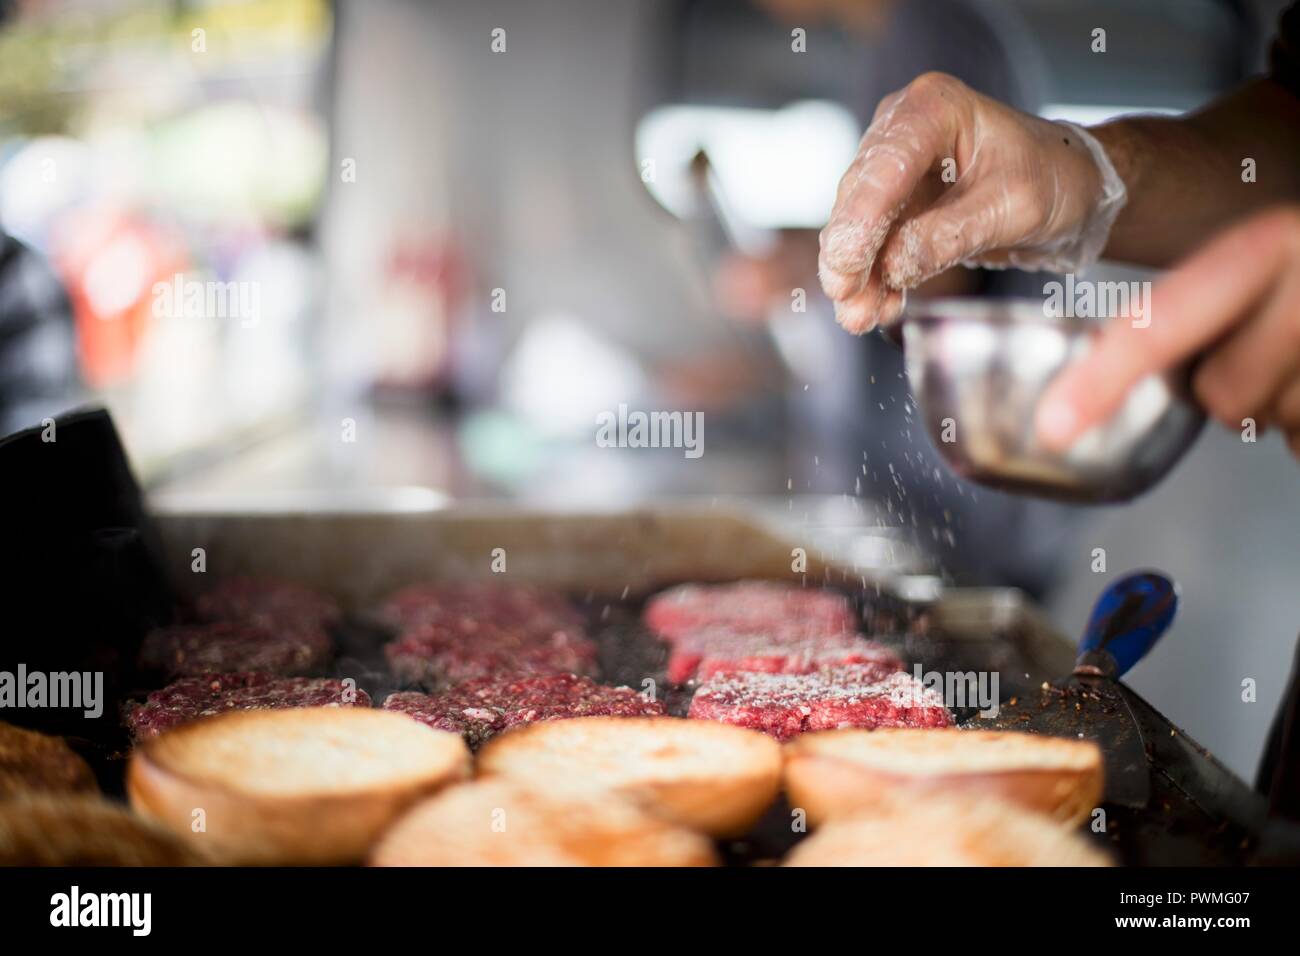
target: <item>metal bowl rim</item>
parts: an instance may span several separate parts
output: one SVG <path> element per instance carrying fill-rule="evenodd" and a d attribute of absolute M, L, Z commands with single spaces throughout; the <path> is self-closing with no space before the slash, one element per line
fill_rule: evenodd
<path fill-rule="evenodd" d="M 1064 316 L 1051 316 L 1044 313 L 1044 300 L 1030 297 L 1011 297 L 993 298 L 969 296 L 956 296 L 927 300 L 909 307 L 903 322 L 927 327 L 958 322 L 976 322 L 995 326 L 1034 325 L 1056 329 L 1069 334 L 1075 334 L 1099 331 L 1104 324 L 1103 320 Z"/>

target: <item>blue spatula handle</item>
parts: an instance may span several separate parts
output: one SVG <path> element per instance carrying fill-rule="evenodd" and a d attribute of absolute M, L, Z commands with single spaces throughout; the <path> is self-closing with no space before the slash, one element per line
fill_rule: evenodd
<path fill-rule="evenodd" d="M 1088 673 L 1117 678 L 1129 670 L 1151 650 L 1170 625 L 1177 611 L 1178 599 L 1176 585 L 1163 575 L 1150 570 L 1127 575 L 1108 586 L 1096 603 L 1080 644 L 1078 662 L 1075 673 Z"/>

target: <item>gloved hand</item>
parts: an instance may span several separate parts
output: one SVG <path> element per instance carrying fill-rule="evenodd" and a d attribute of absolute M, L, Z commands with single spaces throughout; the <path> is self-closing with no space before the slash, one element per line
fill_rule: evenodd
<path fill-rule="evenodd" d="M 823 288 L 834 303 L 838 320 L 849 331 L 862 332 L 899 316 L 905 290 L 956 264 L 1079 272 L 1096 261 L 1126 197 L 1124 185 L 1099 142 L 1078 127 L 1025 114 L 978 94 L 951 76 L 929 72 L 882 101 L 853 161 L 840 183 L 835 206 L 821 237 L 819 272 Z"/>

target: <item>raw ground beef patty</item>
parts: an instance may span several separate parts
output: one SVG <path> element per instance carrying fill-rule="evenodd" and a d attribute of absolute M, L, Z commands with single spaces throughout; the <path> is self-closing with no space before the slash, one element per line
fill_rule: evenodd
<path fill-rule="evenodd" d="M 782 741 L 808 731 L 846 727 L 947 727 L 953 723 L 940 695 L 903 671 L 883 674 L 876 665 L 845 665 L 807 674 L 737 673 L 720 675 L 702 684 L 692 699 L 688 717 L 713 720 L 760 730 Z"/>
<path fill-rule="evenodd" d="M 718 628 L 738 633 L 780 633 L 790 638 L 822 636 L 856 632 L 857 622 L 853 607 L 845 596 L 828 590 L 800 588 L 768 581 L 743 581 L 730 584 L 712 585 L 686 584 L 669 589 L 655 596 L 647 603 L 643 616 L 646 625 L 670 644 L 701 631 Z"/>
<path fill-rule="evenodd" d="M 445 687 L 478 678 L 572 673 L 594 675 L 596 666 L 596 646 L 578 627 L 546 630 L 520 625 L 501 625 L 485 620 L 466 620 L 453 625 L 431 624 L 405 631 L 384 648 L 392 672 L 400 682 L 432 689 Z"/>
<path fill-rule="evenodd" d="M 778 630 L 761 633 L 738 633 L 722 628 L 712 628 L 683 636 L 671 644 L 667 668 L 668 680 L 675 684 L 682 684 L 693 678 L 703 680 L 721 673 L 740 671 L 801 674 L 845 664 L 876 665 L 883 675 L 903 668 L 903 663 L 889 648 L 858 635 L 842 634 L 811 636 Z"/>
<path fill-rule="evenodd" d="M 562 595 L 527 586 L 507 586 L 491 583 L 462 583 L 458 584 L 417 584 L 402 589 L 391 595 L 379 608 L 378 615 L 384 622 L 402 632 L 431 624 L 454 628 L 469 622 L 486 620 L 501 626 L 513 625 L 549 629 L 581 628 L 582 618 Z"/>
<path fill-rule="evenodd" d="M 337 623 L 341 612 L 333 599 L 310 588 L 290 582 L 246 577 L 224 578 L 194 600 L 195 617 L 204 622 L 233 621 L 253 623 L 278 631 L 327 629 Z"/>
<path fill-rule="evenodd" d="M 141 669 L 162 674 L 169 678 L 249 671 L 287 676 L 308 674 L 319 671 L 329 663 L 332 655 L 332 642 L 326 631 L 319 627 L 309 626 L 279 630 L 250 622 L 223 621 L 212 623 L 174 626 L 155 629 L 145 637 L 140 654 Z"/>
<path fill-rule="evenodd" d="M 492 736 L 520 725 L 541 721 L 590 716 L 663 716 L 666 710 L 659 701 L 649 700 L 631 688 L 600 685 L 588 678 L 569 674 L 517 678 L 489 678 L 464 682 L 441 694 L 431 695 L 414 692 L 391 693 L 382 708 L 406 713 L 421 722 L 436 728 L 461 734 L 470 746 L 476 748 Z"/>
<path fill-rule="evenodd" d="M 372 706 L 367 693 L 339 680 L 297 677 L 281 677 L 260 673 L 231 673 L 181 679 L 160 690 L 150 693 L 144 703 L 135 705 L 127 714 L 126 723 L 136 739 L 155 736 L 170 728 L 195 719 L 231 710 L 270 709 L 321 706 Z"/>
<path fill-rule="evenodd" d="M 586 635 L 581 616 L 561 595 L 525 586 L 510 587 L 493 584 L 416 585 L 395 593 L 379 610 L 380 618 L 400 628 L 398 636 L 384 648 L 392 672 L 403 683 L 434 689 L 481 678 L 573 673 L 587 676 L 596 673 L 596 646 Z"/>

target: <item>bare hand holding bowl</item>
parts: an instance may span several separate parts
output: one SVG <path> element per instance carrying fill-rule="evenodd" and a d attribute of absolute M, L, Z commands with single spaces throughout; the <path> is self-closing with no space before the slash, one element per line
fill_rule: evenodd
<path fill-rule="evenodd" d="M 1041 300 L 954 298 L 918 303 L 905 316 L 902 327 L 909 383 L 931 438 L 942 457 L 956 473 L 978 483 L 1003 490 L 1078 503 L 1124 502 L 1145 492 L 1162 479 L 1193 444 L 1205 422 L 1205 413 L 1190 399 L 1187 368 L 1141 380 L 1112 419 L 1088 431 L 1064 452 L 1045 449 L 1035 436 L 1035 412 L 1042 393 L 1060 370 L 1086 353 L 1101 326 L 1098 320 L 1048 317 Z"/>

